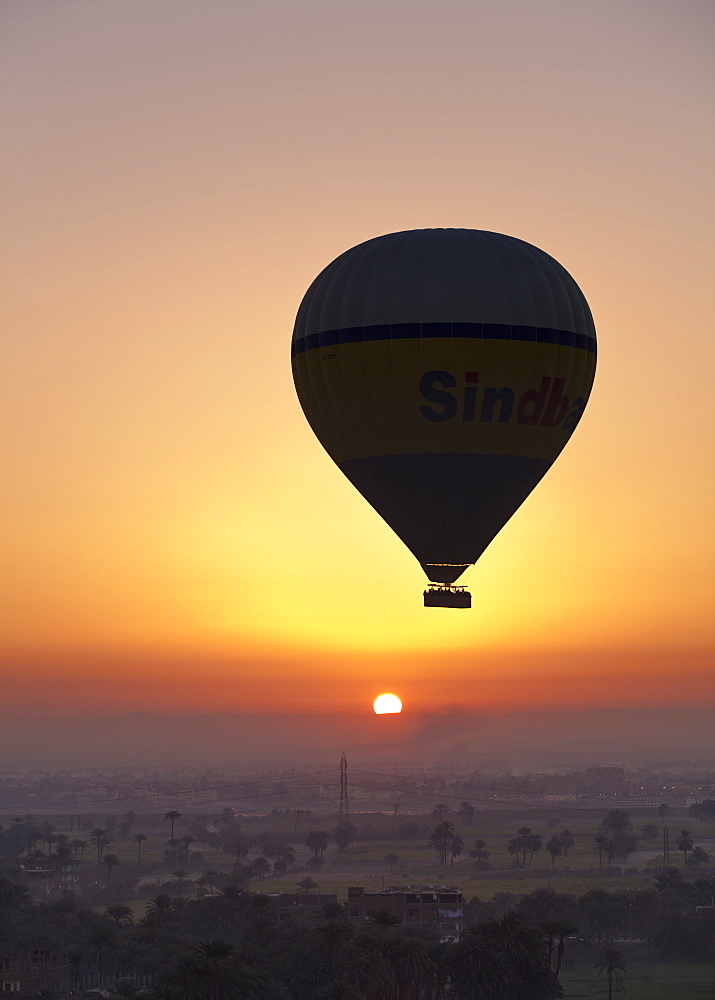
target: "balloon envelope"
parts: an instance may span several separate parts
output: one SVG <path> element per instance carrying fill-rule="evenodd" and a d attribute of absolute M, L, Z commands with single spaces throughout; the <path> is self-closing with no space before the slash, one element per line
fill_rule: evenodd
<path fill-rule="evenodd" d="M 293 372 L 300 403 L 314 432 L 336 464 L 417 557 L 430 581 L 451 585 L 479 556 L 536 485 L 568 441 L 586 405 L 595 374 L 596 342 L 593 320 L 585 298 L 567 271 L 544 251 L 515 238 L 485 231 L 445 229 L 401 232 L 372 239 L 341 254 L 313 281 L 299 308 L 292 341 Z"/>

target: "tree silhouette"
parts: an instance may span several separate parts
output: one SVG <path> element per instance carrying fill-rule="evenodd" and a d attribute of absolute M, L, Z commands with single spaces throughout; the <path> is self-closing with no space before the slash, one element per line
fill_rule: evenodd
<path fill-rule="evenodd" d="M 383 860 L 387 862 L 390 869 L 390 873 L 392 873 L 394 866 L 399 860 L 399 856 L 393 853 L 389 853 L 384 856 Z"/>
<path fill-rule="evenodd" d="M 271 871 L 271 863 L 264 857 L 260 856 L 251 862 L 251 868 L 256 878 L 260 879 L 267 876 Z"/>
<path fill-rule="evenodd" d="M 530 868 L 534 854 L 541 849 L 543 841 L 540 835 L 531 832 L 526 839 L 526 848 L 529 852 L 529 857 L 528 866 Z"/>
<path fill-rule="evenodd" d="M 555 859 L 561 855 L 563 851 L 563 848 L 560 840 L 558 836 L 552 836 L 546 845 L 546 851 L 552 856 L 552 871 L 555 866 Z"/>
<path fill-rule="evenodd" d="M 436 826 L 430 833 L 428 840 L 428 846 L 433 847 L 437 853 L 439 863 L 446 866 L 447 856 L 449 852 L 455 835 L 454 825 L 447 821 L 443 821 Z"/>
<path fill-rule="evenodd" d="M 107 916 L 111 917 L 118 926 L 133 926 L 133 915 L 130 907 L 123 903 L 119 903 L 106 907 L 105 912 Z"/>
<path fill-rule="evenodd" d="M 182 818 L 182 814 L 175 810 L 171 810 L 164 814 L 164 821 L 169 820 L 171 824 L 171 832 L 170 837 L 171 841 L 174 841 L 174 828 L 175 822 Z M 174 843 L 173 851 L 176 852 L 176 846 Z"/>
<path fill-rule="evenodd" d="M 101 863 L 104 849 L 107 846 L 111 843 L 110 839 L 108 836 L 106 829 L 97 827 L 93 830 L 90 839 L 90 843 L 94 845 L 97 849 L 97 864 Z"/>
<path fill-rule="evenodd" d="M 161 893 L 147 903 L 146 910 L 146 916 L 150 923 L 164 925 L 170 922 L 172 918 L 172 901 L 169 895 Z"/>
<path fill-rule="evenodd" d="M 444 820 L 446 815 L 450 812 L 450 808 L 446 805 L 442 803 L 438 803 L 435 807 L 432 812 L 432 818 L 436 820 L 440 823 Z"/>
<path fill-rule="evenodd" d="M 287 865 L 295 863 L 295 850 L 292 845 L 281 842 L 274 845 L 273 852 L 276 859 L 285 862 Z"/>
<path fill-rule="evenodd" d="M 83 950 L 85 955 L 89 955 L 95 959 L 97 965 L 100 981 L 103 975 L 104 965 L 105 958 L 110 954 L 112 950 L 117 948 L 117 941 L 112 929 L 100 926 L 93 930 L 83 945 Z"/>
<path fill-rule="evenodd" d="M 399 925 L 402 921 L 400 916 L 384 908 L 376 910 L 370 917 L 369 921 L 383 931 L 390 927 Z"/>
<path fill-rule="evenodd" d="M 709 853 L 705 851 L 705 849 L 699 846 L 697 846 L 691 849 L 691 860 L 699 870 L 701 863 L 706 865 L 710 862 L 710 857 Z"/>
<path fill-rule="evenodd" d="M 118 856 L 114 854 L 109 853 L 103 856 L 102 862 L 107 866 L 107 885 L 109 885 L 111 881 L 111 875 L 113 867 L 120 863 L 120 860 Z"/>
<path fill-rule="evenodd" d="M 469 857 L 475 858 L 478 864 L 488 861 L 490 853 L 486 848 L 486 843 L 483 839 L 478 839 L 473 842 L 473 846 L 469 853 Z"/>
<path fill-rule="evenodd" d="M 567 938 L 578 933 L 579 928 L 568 920 L 554 920 L 543 921 L 540 925 L 547 939 L 549 958 L 550 962 L 553 955 L 554 943 L 558 940 L 554 973 L 558 977 L 562 968 L 567 970 L 572 967 L 572 963 L 566 954 L 566 942 Z"/>
<path fill-rule="evenodd" d="M 240 956 L 232 945 L 220 938 L 207 942 L 199 942 L 194 951 L 185 964 L 185 972 L 188 979 L 188 991 L 186 995 L 192 997 L 203 997 L 207 1000 L 233 1000 L 240 997 L 249 1000 L 257 996 L 258 982 L 252 970 L 240 961 Z"/>
<path fill-rule="evenodd" d="M 457 811 L 457 812 L 464 825 L 471 825 L 474 817 L 475 807 L 467 801 L 462 801 Z"/>
<path fill-rule="evenodd" d="M 189 849 L 192 843 L 196 843 L 196 838 L 188 834 L 187 834 L 178 839 L 181 846 L 179 852 L 181 857 L 184 861 L 188 861 L 189 855 Z"/>
<path fill-rule="evenodd" d="M 569 851 L 575 844 L 574 838 L 569 829 L 564 829 L 557 837 L 561 845 L 564 857 L 567 857 Z"/>
<path fill-rule="evenodd" d="M 326 831 L 310 831 L 306 838 L 305 844 L 311 851 L 316 859 L 321 858 L 330 841 L 330 834 Z"/>
<path fill-rule="evenodd" d="M 183 897 L 184 880 L 189 876 L 189 872 L 180 869 L 176 871 L 172 872 L 172 878 L 176 881 L 177 885 L 178 893 L 179 897 Z"/>
<path fill-rule="evenodd" d="M 70 845 L 73 849 L 75 853 L 75 858 L 78 850 L 80 853 L 80 863 L 83 862 L 83 857 L 84 849 L 87 845 L 87 841 L 77 838 L 71 841 Z"/>
<path fill-rule="evenodd" d="M 453 868 L 455 858 L 461 854 L 463 849 L 463 838 L 455 833 L 452 837 L 449 848 L 450 858 L 450 867 Z"/>
<path fill-rule="evenodd" d="M 314 889 L 318 889 L 318 883 L 310 877 L 305 877 L 295 884 L 305 893 L 307 902 L 309 892 Z"/>
<path fill-rule="evenodd" d="M 594 968 L 597 968 L 600 975 L 605 972 L 608 980 L 608 1000 L 612 1000 L 613 992 L 613 984 L 614 980 L 619 986 L 622 982 L 621 972 L 626 972 L 626 966 L 623 953 L 617 949 L 609 948 L 604 948 L 599 955 L 599 960 L 594 964 Z"/>
<path fill-rule="evenodd" d="M 603 853 L 607 851 L 609 842 L 609 838 L 604 834 L 600 834 L 592 837 L 594 845 L 593 850 L 598 852 L 599 858 L 599 866 L 602 870 L 602 859 Z M 609 855 L 609 867 L 610 865 L 610 853 Z"/>
<path fill-rule="evenodd" d="M 131 839 L 137 844 L 138 850 L 138 863 L 141 864 L 141 844 L 148 838 L 142 833 L 138 833 Z"/>
<path fill-rule="evenodd" d="M 219 872 L 213 869 L 209 869 L 202 873 L 200 877 L 196 881 L 197 885 L 202 886 L 208 886 L 210 895 L 213 895 L 217 880 L 219 876 Z"/>
<path fill-rule="evenodd" d="M 680 836 L 677 842 L 678 849 L 684 853 L 684 867 L 687 863 L 687 853 L 693 850 L 692 832 L 686 829 L 680 829 Z"/>

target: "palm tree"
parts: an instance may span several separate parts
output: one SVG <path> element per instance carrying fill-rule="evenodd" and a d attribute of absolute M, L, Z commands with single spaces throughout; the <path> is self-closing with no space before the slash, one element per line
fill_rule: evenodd
<path fill-rule="evenodd" d="M 143 842 L 147 839 L 146 835 L 141 833 L 137 833 L 132 839 L 137 845 L 138 849 L 138 863 L 141 864 L 141 846 Z"/>
<path fill-rule="evenodd" d="M 462 801 L 457 811 L 458 814 L 465 825 L 471 825 L 474 817 L 475 809 L 468 801 Z"/>
<path fill-rule="evenodd" d="M 568 857 L 568 851 L 574 846 L 575 842 L 574 838 L 569 829 L 564 829 L 561 833 L 557 835 L 562 848 L 564 857 Z"/>
<path fill-rule="evenodd" d="M 438 824 L 444 821 L 445 816 L 450 812 L 450 808 L 446 805 L 442 803 L 436 805 L 431 814 L 433 819 L 437 820 Z"/>
<path fill-rule="evenodd" d="M 92 831 L 92 835 L 89 842 L 97 848 L 97 864 L 101 863 L 104 849 L 107 846 L 111 843 L 110 839 L 105 828 L 96 828 Z"/>
<path fill-rule="evenodd" d="M 306 896 L 306 902 L 308 899 L 308 895 L 311 890 L 318 888 L 318 883 L 310 877 L 305 877 L 296 883 L 297 887 L 303 890 Z"/>
<path fill-rule="evenodd" d="M 399 855 L 392 853 L 387 853 L 383 858 L 384 861 L 388 863 L 390 870 L 392 874 L 394 866 L 399 860 Z"/>
<path fill-rule="evenodd" d="M 692 832 L 686 829 L 680 829 L 680 837 L 677 842 L 677 846 L 684 854 L 684 867 L 687 863 L 687 856 L 688 852 L 693 850 Z"/>
<path fill-rule="evenodd" d="M 603 834 L 599 834 L 599 835 L 592 837 L 594 845 L 593 850 L 595 853 L 597 850 L 599 857 L 599 866 L 602 870 L 602 859 L 603 853 L 607 850 L 609 842 L 609 838 Z"/>
<path fill-rule="evenodd" d="M 445 865 L 447 860 L 447 855 L 449 851 L 455 835 L 453 824 L 443 821 L 436 826 L 430 833 L 428 840 L 428 846 L 433 847 L 437 853 L 440 864 Z"/>
<path fill-rule="evenodd" d="M 164 816 L 164 821 L 169 820 L 171 824 L 171 831 L 170 838 L 173 842 L 174 838 L 174 825 L 176 821 L 182 818 L 182 814 L 175 810 L 169 810 Z"/>
<path fill-rule="evenodd" d="M 154 923 L 163 924 L 167 923 L 171 917 L 172 901 L 170 896 L 166 894 L 160 894 L 148 902 L 146 908 L 146 916 L 150 922 Z"/>
<path fill-rule="evenodd" d="M 528 827 L 525 826 L 518 829 L 517 836 L 513 842 L 516 847 L 516 856 L 519 857 L 519 851 L 522 855 L 522 864 L 525 869 L 526 867 L 526 855 L 530 843 L 529 838 L 533 836 L 532 830 Z"/>
<path fill-rule="evenodd" d="M 571 968 L 573 963 L 565 954 L 566 939 L 579 933 L 579 928 L 568 921 L 564 920 L 557 920 L 552 922 L 551 928 L 553 933 L 558 937 L 557 958 L 555 973 L 558 978 L 562 967 L 567 971 Z"/>
<path fill-rule="evenodd" d="M 707 865 L 710 860 L 710 856 L 708 852 L 706 852 L 704 848 L 698 846 L 691 849 L 691 861 L 695 863 L 696 868 L 699 869 L 701 864 Z"/>
<path fill-rule="evenodd" d="M 535 852 L 541 849 L 543 841 L 540 835 L 531 832 L 526 839 L 526 849 L 530 850 L 529 856 L 528 867 L 530 867 Z"/>
<path fill-rule="evenodd" d="M 104 959 L 112 949 L 117 948 L 117 941 L 112 930 L 107 927 L 97 927 L 90 935 L 83 945 L 84 954 L 90 953 L 95 959 L 97 964 L 100 980 L 100 982 L 103 974 Z"/>
<path fill-rule="evenodd" d="M 109 885 L 111 881 L 111 875 L 113 867 L 120 863 L 120 860 L 118 856 L 114 854 L 108 853 L 102 858 L 103 862 L 107 867 L 107 885 Z"/>
<path fill-rule="evenodd" d="M 370 922 L 378 927 L 383 931 L 390 927 L 399 925 L 402 921 L 400 916 L 384 908 L 375 911 L 369 918 Z"/>
<path fill-rule="evenodd" d="M 306 838 L 305 844 L 312 851 L 315 858 L 322 858 L 323 853 L 331 839 L 330 834 L 326 831 L 311 831 Z"/>
<path fill-rule="evenodd" d="M 401 802 L 397 801 L 392 802 L 393 811 L 393 815 L 395 815 L 396 816 L 401 806 Z"/>
<path fill-rule="evenodd" d="M 239 833 L 235 838 L 235 851 L 236 863 L 238 864 L 241 858 L 246 858 L 255 842 L 246 836 Z"/>
<path fill-rule="evenodd" d="M 274 854 L 276 859 L 285 862 L 287 865 L 295 863 L 295 851 L 292 845 L 281 842 L 274 845 Z"/>
<path fill-rule="evenodd" d="M 210 894 L 213 895 L 214 888 L 219 875 L 219 871 L 212 869 L 210 869 L 205 871 L 197 881 L 200 884 L 208 885 Z"/>
<path fill-rule="evenodd" d="M 608 1000 L 612 1000 L 613 990 L 613 980 L 619 985 L 623 982 L 621 972 L 626 972 L 626 966 L 623 953 L 617 949 L 609 948 L 605 948 L 600 952 L 599 959 L 593 966 L 598 969 L 599 977 L 604 971 L 608 979 Z"/>
<path fill-rule="evenodd" d="M 306 811 L 302 809 L 297 808 L 293 810 L 294 817 L 295 815 L 294 831 L 296 831 L 299 822 L 301 818 L 305 813 Z"/>
<path fill-rule="evenodd" d="M 75 853 L 75 858 L 78 850 L 80 853 L 80 862 L 84 861 L 83 860 L 83 855 L 84 849 L 87 845 L 87 841 L 80 839 L 74 839 L 69 843 Z"/>
<path fill-rule="evenodd" d="M 252 972 L 240 963 L 235 948 L 221 938 L 208 942 L 200 942 L 186 963 L 186 972 L 190 978 L 188 996 L 203 996 L 210 1000 L 229 1000 L 227 998 L 256 996 L 255 989 L 257 982 Z"/>
<path fill-rule="evenodd" d="M 119 903 L 106 907 L 105 912 L 107 916 L 111 917 L 118 926 L 133 926 L 133 916 L 131 908 L 125 904 Z"/>
<path fill-rule="evenodd" d="M 552 856 L 552 871 L 555 866 L 555 859 L 562 854 L 563 848 L 560 840 L 558 836 L 552 836 L 546 845 L 546 851 Z"/>
<path fill-rule="evenodd" d="M 190 845 L 196 841 L 196 838 L 188 834 L 187 834 L 179 839 L 179 844 L 181 845 L 180 854 L 184 860 L 188 861 Z"/>
<path fill-rule="evenodd" d="M 455 833 L 452 837 L 449 849 L 451 859 L 450 862 L 450 867 L 453 868 L 454 858 L 460 855 L 463 849 L 463 838 Z"/>
<path fill-rule="evenodd" d="M 184 880 L 189 876 L 189 872 L 182 870 L 178 870 L 171 873 L 173 878 L 177 884 L 178 893 L 179 897 L 183 897 Z"/>
<path fill-rule="evenodd" d="M 473 842 L 473 847 L 469 852 L 469 857 L 475 858 L 478 863 L 487 862 L 490 856 L 490 852 L 486 848 L 486 842 L 480 839 L 478 839 Z"/>
<path fill-rule="evenodd" d="M 251 868 L 257 879 L 260 879 L 267 876 L 271 871 L 271 863 L 264 857 L 260 856 L 252 861 Z"/>

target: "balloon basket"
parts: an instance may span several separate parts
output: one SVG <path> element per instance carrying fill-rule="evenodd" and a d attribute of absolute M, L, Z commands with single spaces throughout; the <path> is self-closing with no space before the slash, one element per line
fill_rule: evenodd
<path fill-rule="evenodd" d="M 439 607 L 469 609 L 471 608 L 471 594 L 467 591 L 465 587 L 458 587 L 447 585 L 430 585 L 423 595 L 425 607 Z"/>

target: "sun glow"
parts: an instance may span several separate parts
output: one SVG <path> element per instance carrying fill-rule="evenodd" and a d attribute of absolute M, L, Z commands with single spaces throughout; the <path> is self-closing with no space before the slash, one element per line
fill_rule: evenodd
<path fill-rule="evenodd" d="M 373 705 L 375 714 L 389 714 L 400 713 L 402 710 L 402 702 L 397 696 L 391 693 L 384 693 L 376 698 Z"/>

